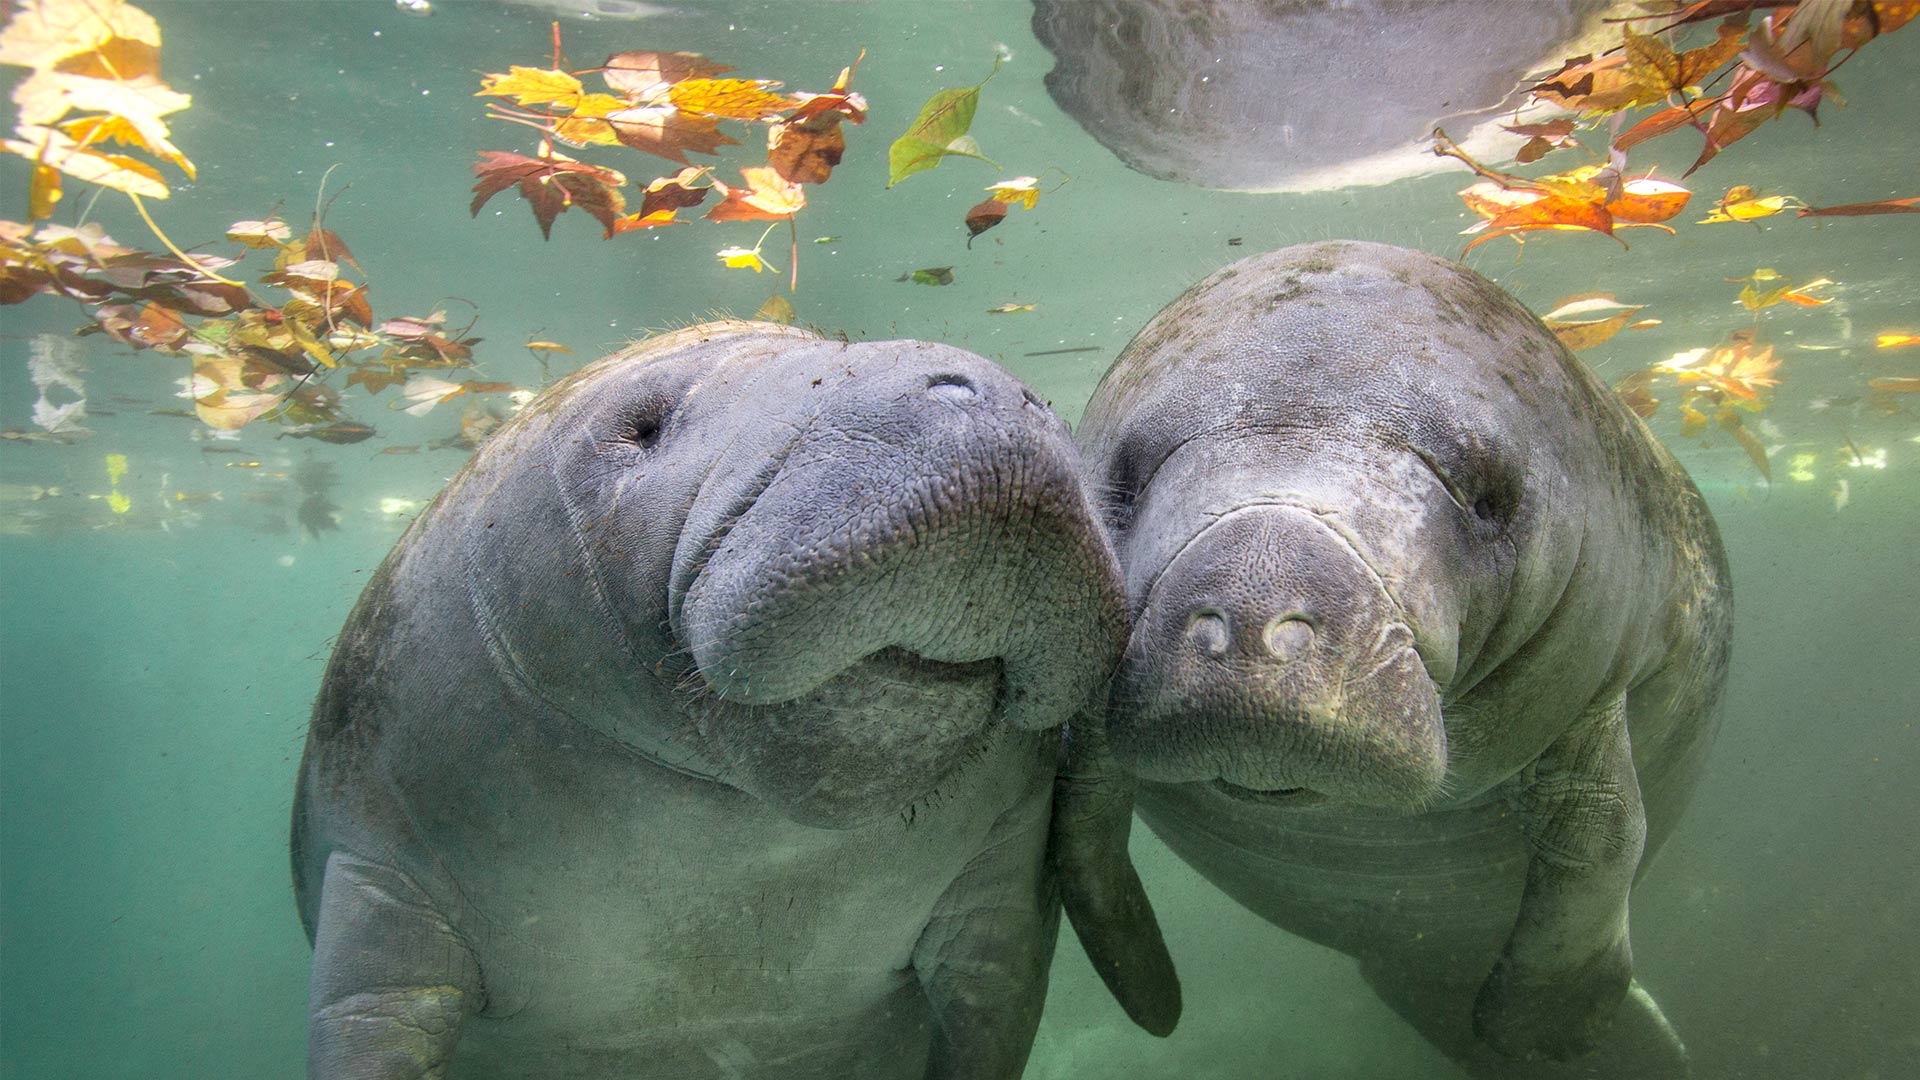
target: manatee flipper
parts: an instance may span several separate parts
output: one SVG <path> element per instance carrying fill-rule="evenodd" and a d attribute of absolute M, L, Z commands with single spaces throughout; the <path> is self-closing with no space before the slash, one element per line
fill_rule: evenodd
<path fill-rule="evenodd" d="M 1380 999 L 1426 1039 L 1477 1080 L 1688 1080 L 1690 1069 L 1685 1046 L 1650 994 L 1636 982 L 1631 984 L 1602 1042 L 1591 1052 L 1570 1061 L 1518 1060 L 1500 1053 L 1473 1035 L 1469 1012 L 1476 986 L 1471 979 L 1435 972 L 1430 957 L 1408 960 L 1384 955 L 1361 961 L 1361 974 Z"/>
<path fill-rule="evenodd" d="M 1130 1018 L 1141 1028 L 1156 1036 L 1168 1036 L 1177 1025 L 1182 1007 L 1179 980 L 1149 900 L 1129 857 L 1128 844 L 1134 801 L 1134 781 L 1110 762 L 1102 724 L 1077 719 L 1065 730 L 1063 759 L 1056 781 L 1049 853 L 1069 920 L 1095 970 Z"/>
<path fill-rule="evenodd" d="M 308 1072 L 309 1080 L 441 1080 L 448 1072 L 464 1016 L 479 1009 L 482 996 L 479 970 L 469 951 L 415 881 L 394 870 L 336 850 L 327 860 L 315 927 L 314 956 L 310 986 Z"/>
<path fill-rule="evenodd" d="M 1530 855 L 1516 926 L 1474 1001 L 1474 1031 L 1488 1044 L 1511 1057 L 1565 1061 L 1586 1053 L 1602 1042 L 1632 979 L 1628 934 L 1628 895 L 1644 848 L 1646 821 L 1629 742 L 1625 700 L 1622 696 L 1592 711 L 1551 744 L 1527 770 L 1512 800 Z"/>
<path fill-rule="evenodd" d="M 1043 1007 L 1057 934 L 1059 908 L 1048 892 L 1041 817 L 1048 809 L 1045 799 L 1031 799 L 1011 808 L 994 822 L 979 853 L 940 897 L 913 952 L 912 964 L 928 1002 L 933 1026 L 925 1080 L 1016 1080 L 1024 1071 Z"/>

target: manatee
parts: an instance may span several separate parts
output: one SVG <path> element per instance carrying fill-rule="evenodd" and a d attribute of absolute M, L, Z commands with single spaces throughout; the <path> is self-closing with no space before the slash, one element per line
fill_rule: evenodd
<path fill-rule="evenodd" d="M 1529 76 L 1593 46 L 1588 38 L 1603 34 L 1616 45 L 1619 31 L 1602 23 L 1608 0 L 1035 0 L 1032 28 L 1056 59 L 1045 85 L 1058 106 L 1131 168 L 1157 178 L 1238 192 L 1309 191 L 1383 182 L 1459 166 L 1434 156 L 1423 143 L 1437 125 L 1445 124 L 1474 153 L 1505 158 L 1520 140 L 1497 129 L 1524 102 Z"/>
<path fill-rule="evenodd" d="M 316 702 L 296 796 L 291 851 L 300 913 L 312 941 L 309 1071 L 314 1078 L 1016 1078 L 1038 1023 L 1059 914 L 1045 857 L 1059 724 L 1099 696 L 1126 639 L 1119 569 L 1081 484 L 1071 435 L 1045 404 L 990 362 L 950 347 L 905 341 L 849 344 L 767 324 L 722 323 L 686 329 L 627 348 L 561 381 L 501 428 L 406 533 L 366 587 L 339 637 Z"/>
<path fill-rule="evenodd" d="M 1112 808 L 1137 781 L 1137 813 L 1177 855 L 1242 904 L 1282 929 L 1355 956 L 1373 989 L 1431 1042 L 1478 1076 L 1654 1078 L 1685 1075 L 1684 1046 L 1631 971 L 1628 891 L 1679 819 L 1713 740 L 1728 661 L 1732 595 L 1716 525 L 1689 477 L 1639 420 L 1526 309 L 1487 279 L 1444 259 L 1379 244 L 1321 242 L 1256 256 L 1218 270 L 1159 313 L 1117 359 L 1091 398 L 1079 437 L 1125 575 L 1133 625 L 1106 717 L 1109 760 L 1096 745 L 1078 755 L 1068 774 Z M 1081 933 L 1123 981 L 1131 941 Z M 1066 888 L 1095 890 L 1092 909 L 1123 907 L 1111 878 Z"/>

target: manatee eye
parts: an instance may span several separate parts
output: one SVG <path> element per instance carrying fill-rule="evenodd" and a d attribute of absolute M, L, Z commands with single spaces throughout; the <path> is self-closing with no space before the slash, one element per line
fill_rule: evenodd
<path fill-rule="evenodd" d="M 1477 519 L 1491 525 L 1503 527 L 1512 520 L 1518 507 L 1519 491 L 1517 483 L 1496 483 L 1484 490 L 1471 505 L 1472 512 Z"/>

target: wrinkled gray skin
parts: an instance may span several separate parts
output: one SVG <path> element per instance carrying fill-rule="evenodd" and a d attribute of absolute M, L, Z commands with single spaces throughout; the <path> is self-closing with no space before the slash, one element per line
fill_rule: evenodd
<path fill-rule="evenodd" d="M 844 345 L 776 325 L 703 325 L 639 344 L 562 381 L 496 434 L 398 544 L 366 589 L 338 641 L 314 714 L 295 810 L 293 857 L 300 911 L 314 942 L 309 1075 L 316 1078 L 1016 1078 L 1040 1016 L 1059 908 L 1044 863 L 1058 726 L 1098 695 L 1125 638 L 1118 570 L 1082 489 L 1065 425 L 1007 374 L 971 353 L 912 341 Z"/>
<path fill-rule="evenodd" d="M 1476 152 L 1508 157 L 1520 140 L 1498 132 L 1494 120 L 1510 122 L 1529 74 L 1586 50 L 1582 37 L 1599 29 L 1608 0 L 1035 0 L 1033 32 L 1056 58 L 1045 84 L 1058 106 L 1130 167 L 1152 176 L 1217 189 L 1258 192 L 1321 190 L 1382 182 L 1459 165 L 1433 156 L 1426 141 L 1437 124 Z"/>
<path fill-rule="evenodd" d="M 1520 304 L 1477 274 L 1436 257 L 1377 244 L 1322 243 L 1256 256 L 1218 271 L 1160 312 L 1119 358 L 1092 398 L 1080 433 L 1090 482 L 1100 487 L 1136 619 L 1108 716 L 1113 761 L 1140 779 L 1138 813 L 1187 863 L 1279 927 L 1356 956 L 1379 995 L 1440 1048 L 1480 1076 L 1650 1078 L 1685 1075 L 1684 1049 L 1649 996 L 1629 981 L 1628 888 L 1679 818 L 1711 741 L 1727 666 L 1732 599 L 1717 530 L 1691 481 L 1640 422 Z M 1109 803 L 1125 799 L 1124 784 L 1083 758 L 1073 772 Z M 1093 934 L 1090 948 L 1126 950 Z"/>

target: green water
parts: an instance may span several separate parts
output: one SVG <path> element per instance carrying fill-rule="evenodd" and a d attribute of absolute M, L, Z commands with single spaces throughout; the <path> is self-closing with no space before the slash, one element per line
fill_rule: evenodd
<path fill-rule="evenodd" d="M 379 446 L 426 443 L 454 429 L 458 401 L 416 420 L 350 390 L 351 411 L 383 434 L 358 446 L 315 445 L 248 428 L 242 456 L 201 454 L 193 421 L 146 414 L 172 399 L 186 362 L 88 338 L 94 438 L 77 444 L 0 443 L 0 483 L 62 488 L 58 499 L 0 508 L 21 525 L 0 540 L 0 1076 L 284 1078 L 301 1072 L 308 955 L 287 884 L 286 821 L 306 715 L 333 633 L 409 514 L 381 512 L 382 498 L 427 500 L 462 461 L 454 450 L 384 457 Z M 1691 226 L 1724 188 L 1738 182 L 1827 205 L 1920 194 L 1920 28 L 1869 46 L 1840 76 L 1849 106 L 1770 125 L 1705 169 L 1676 236 L 1630 232 L 1631 252 L 1593 235 L 1481 246 L 1466 260 L 1541 311 L 1566 294 L 1607 289 L 1664 321 L 1584 354 L 1612 379 L 1753 323 L 1724 281 L 1762 267 L 1839 282 L 1831 306 L 1768 309 L 1761 325 L 1785 362 L 1765 431 L 1776 482 L 1763 484 L 1733 439 L 1681 439 L 1669 400 L 1653 422 L 1706 491 L 1727 540 L 1740 607 L 1725 723 L 1704 788 L 1632 903 L 1636 969 L 1690 1043 L 1702 1079 L 1909 1077 L 1920 1060 L 1920 861 L 1914 838 L 1920 819 L 1920 569 L 1920 412 L 1808 406 L 1860 394 L 1868 376 L 1920 375 L 1920 350 L 1874 350 L 1880 329 L 1920 330 L 1920 218 Z M 1072 419 L 1111 357 L 1160 305 L 1206 273 L 1243 255 L 1309 239 L 1360 238 L 1458 254 L 1463 173 L 1315 195 L 1231 195 L 1166 183 L 1129 171 L 1053 105 L 1040 82 L 1052 61 L 1031 35 L 1025 3 L 695 4 L 644 22 L 567 22 L 566 45 L 578 65 L 624 49 L 696 50 L 757 75 L 820 91 L 865 46 L 856 84 L 872 106 L 841 167 L 801 215 L 800 319 L 849 337 L 938 339 L 999 359 Z M 273 211 L 304 224 L 325 170 L 338 197 L 327 218 L 365 267 L 377 316 L 479 311 L 479 378 L 539 384 L 526 339 L 567 344 L 560 370 L 646 332 L 721 310 L 749 314 L 777 287 L 776 275 L 721 269 L 712 252 L 755 241 L 758 225 L 699 223 L 603 241 L 590 218 L 565 213 L 547 243 L 509 192 L 470 218 L 468 166 L 478 148 L 530 152 L 528 132 L 483 117 L 479 73 L 546 61 L 547 15 L 536 9 L 440 2 L 432 18 L 405 17 L 387 3 L 152 2 L 170 84 L 195 98 L 171 126 L 201 175 L 152 208 L 170 236 L 194 244 Z M 1029 1077 L 1454 1077 L 1451 1067 L 1374 999 L 1345 958 L 1288 937 L 1236 908 L 1137 829 L 1134 850 L 1185 979 L 1186 1019 L 1166 1041 L 1131 1030 L 1066 934 Z M 886 146 L 934 90 L 978 81 L 1002 46 L 1011 57 L 985 91 L 974 132 L 1005 172 L 962 159 L 886 191 Z M 0 311 L 0 427 L 29 426 L 28 340 L 82 325 L 81 309 L 45 296 Z M 336 466 L 341 529 L 306 539 L 282 506 L 251 502 L 310 457 Z M 966 248 L 960 218 L 996 177 L 1043 172 L 1072 181 Z M 122 199 L 104 196 L 91 212 L 124 245 L 155 244 Z M 105 458 L 126 454 L 127 520 L 104 529 Z M 1634 154 L 1677 177 L 1697 144 L 1681 133 Z M 0 217 L 24 220 L 26 166 L 0 162 Z M 953 266 L 954 285 L 935 289 L 894 280 L 925 266 Z M 639 155 L 612 149 L 582 155 L 648 177 Z M 1786 476 L 1792 455 L 1813 454 L 1810 481 Z M 58 220 L 70 222 L 86 196 L 75 184 Z M 985 313 L 1006 301 L 1037 305 L 1016 316 Z M 753 162 L 752 147 L 728 149 L 728 167 Z M 787 245 L 775 234 L 768 256 L 786 270 Z"/>

